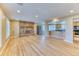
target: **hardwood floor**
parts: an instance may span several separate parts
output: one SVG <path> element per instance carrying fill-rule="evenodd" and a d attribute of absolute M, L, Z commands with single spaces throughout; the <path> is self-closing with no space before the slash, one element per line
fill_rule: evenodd
<path fill-rule="evenodd" d="M 0 55 L 3 56 L 71 56 L 71 55 L 75 56 L 79 55 L 79 48 L 75 47 L 75 45 L 72 45 L 68 43 L 63 40 L 59 39 L 59 40 L 55 38 L 48 38 L 41 36 L 43 37 L 37 36 L 39 37 L 34 36 L 31 36 L 27 37 L 23 37 L 10 40 L 8 44 L 1 50 Z"/>

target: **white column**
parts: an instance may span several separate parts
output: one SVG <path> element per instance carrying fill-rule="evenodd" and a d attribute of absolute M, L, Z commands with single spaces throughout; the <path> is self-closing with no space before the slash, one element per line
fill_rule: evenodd
<path fill-rule="evenodd" d="M 44 36 L 48 36 L 48 24 L 44 22 L 42 24 L 42 32 Z"/>
<path fill-rule="evenodd" d="M 73 18 L 68 18 L 66 19 L 65 20 L 65 41 L 70 42 L 68 43 L 73 43 Z"/>

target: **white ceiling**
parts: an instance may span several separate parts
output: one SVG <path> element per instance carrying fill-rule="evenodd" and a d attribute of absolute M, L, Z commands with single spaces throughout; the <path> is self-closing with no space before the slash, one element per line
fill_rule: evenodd
<path fill-rule="evenodd" d="M 66 16 L 74 14 L 79 13 L 79 4 L 75 3 L 71 3 L 67 4 L 69 3 L 63 3 L 65 4 L 59 3 L 60 4 L 56 3 L 23 3 L 23 5 L 22 6 L 16 3 L 5 3 L 1 5 L 5 8 L 3 8 L 5 12 L 8 16 L 17 20 L 21 20 L 30 21 L 39 22 L 40 21 L 44 21 L 51 18 L 60 17 Z M 68 12 L 71 10 L 74 10 L 76 12 L 72 13 Z M 17 10 L 20 10 L 21 12 L 22 13 L 17 13 Z M 40 16 L 37 18 L 35 18 L 36 15 Z"/>

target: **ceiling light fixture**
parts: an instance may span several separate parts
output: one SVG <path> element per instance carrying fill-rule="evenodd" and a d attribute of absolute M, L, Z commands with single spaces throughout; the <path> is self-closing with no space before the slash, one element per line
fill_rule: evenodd
<path fill-rule="evenodd" d="M 74 11 L 75 10 L 70 10 L 70 13 L 73 13 Z"/>
<path fill-rule="evenodd" d="M 36 15 L 35 18 L 38 18 L 40 16 Z"/>
<path fill-rule="evenodd" d="M 54 18 L 53 21 L 53 22 L 57 22 L 58 20 L 58 18 Z"/>
<path fill-rule="evenodd" d="M 20 13 L 22 11 L 18 10 L 17 9 L 17 13 Z"/>

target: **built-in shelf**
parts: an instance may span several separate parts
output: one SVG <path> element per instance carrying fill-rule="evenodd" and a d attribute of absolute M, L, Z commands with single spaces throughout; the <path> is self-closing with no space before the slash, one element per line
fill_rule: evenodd
<path fill-rule="evenodd" d="M 23 36 L 34 35 L 34 23 L 32 22 L 27 22 L 21 21 L 20 24 L 20 31 L 19 29 L 20 33 L 20 36 Z"/>

